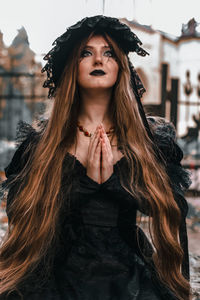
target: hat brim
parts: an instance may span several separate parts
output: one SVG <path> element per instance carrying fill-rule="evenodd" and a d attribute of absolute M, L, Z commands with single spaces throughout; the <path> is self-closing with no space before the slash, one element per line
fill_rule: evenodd
<path fill-rule="evenodd" d="M 144 56 L 148 54 L 144 49 L 139 46 L 143 43 L 139 39 L 130 29 L 126 24 L 120 22 L 117 18 L 113 18 L 100 15 L 99 16 L 87 17 L 78 22 L 74 25 L 68 28 L 67 31 L 56 39 L 53 44 L 54 46 L 43 59 L 48 61 L 42 70 L 42 72 L 47 72 L 47 79 L 44 83 L 44 87 L 48 87 L 50 96 L 54 93 L 67 61 L 68 57 L 77 42 L 90 35 L 90 33 L 98 31 L 99 32 L 105 32 L 115 40 L 119 46 L 124 52 L 126 55 L 130 52 L 135 52 L 139 55 Z"/>

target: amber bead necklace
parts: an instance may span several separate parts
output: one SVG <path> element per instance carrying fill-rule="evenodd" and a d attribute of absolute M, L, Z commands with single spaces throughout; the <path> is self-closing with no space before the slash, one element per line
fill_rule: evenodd
<path fill-rule="evenodd" d="M 83 132 L 85 136 L 90 137 L 94 134 L 93 133 L 89 133 L 88 130 L 85 129 L 80 123 L 79 121 L 77 126 L 81 132 Z M 107 131 L 106 132 L 106 133 L 108 136 L 112 134 L 114 131 L 114 127 L 112 127 Z"/>

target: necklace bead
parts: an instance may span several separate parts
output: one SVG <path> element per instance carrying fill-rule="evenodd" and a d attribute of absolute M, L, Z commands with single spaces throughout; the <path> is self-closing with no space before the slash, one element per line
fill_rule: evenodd
<path fill-rule="evenodd" d="M 80 125 L 79 121 L 77 126 L 81 132 L 83 132 L 85 136 L 90 137 L 94 134 L 93 133 L 89 133 L 82 125 Z M 106 133 L 108 136 L 114 132 L 114 127 L 111 127 Z"/>

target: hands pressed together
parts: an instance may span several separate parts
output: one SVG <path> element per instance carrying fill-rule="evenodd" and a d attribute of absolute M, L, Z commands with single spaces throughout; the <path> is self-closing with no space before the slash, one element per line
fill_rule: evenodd
<path fill-rule="evenodd" d="M 100 184 L 104 182 L 112 175 L 113 171 L 113 155 L 111 146 L 108 137 L 102 124 L 98 125 L 95 132 L 91 138 L 88 150 L 87 169 L 87 176 L 88 176 Z"/>

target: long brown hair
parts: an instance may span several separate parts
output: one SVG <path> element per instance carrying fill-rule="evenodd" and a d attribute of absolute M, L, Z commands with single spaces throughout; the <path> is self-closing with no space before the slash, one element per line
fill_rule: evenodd
<path fill-rule="evenodd" d="M 76 130 L 80 100 L 76 79 L 80 54 L 83 47 L 87 41 L 93 34 L 92 34 L 75 47 L 68 60 L 57 90 L 52 111 L 46 127 L 40 134 L 39 141 L 25 167 L 17 177 L 22 182 L 26 181 L 12 200 L 9 210 L 12 214 L 7 235 L 0 249 L 0 293 L 7 291 L 14 290 L 23 279 L 27 273 L 33 271 L 39 262 L 45 255 L 56 240 L 57 227 L 60 209 L 63 199 L 61 191 L 62 166 L 67 149 L 76 143 Z M 181 275 L 181 267 L 183 255 L 179 240 L 180 211 L 174 199 L 169 180 L 163 163 L 157 159 L 152 143 L 143 124 L 130 83 L 130 74 L 127 57 L 119 48 L 117 44 L 106 34 L 104 36 L 114 50 L 119 67 L 119 72 L 117 82 L 114 87 L 111 102 L 111 118 L 116 130 L 117 140 L 130 166 L 130 176 L 128 186 L 123 185 L 140 203 L 140 199 L 145 199 L 148 203 L 151 214 L 149 221 L 153 244 L 155 249 L 153 260 L 160 278 L 177 295 L 178 299 L 189 299 L 190 287 L 189 282 Z"/>

